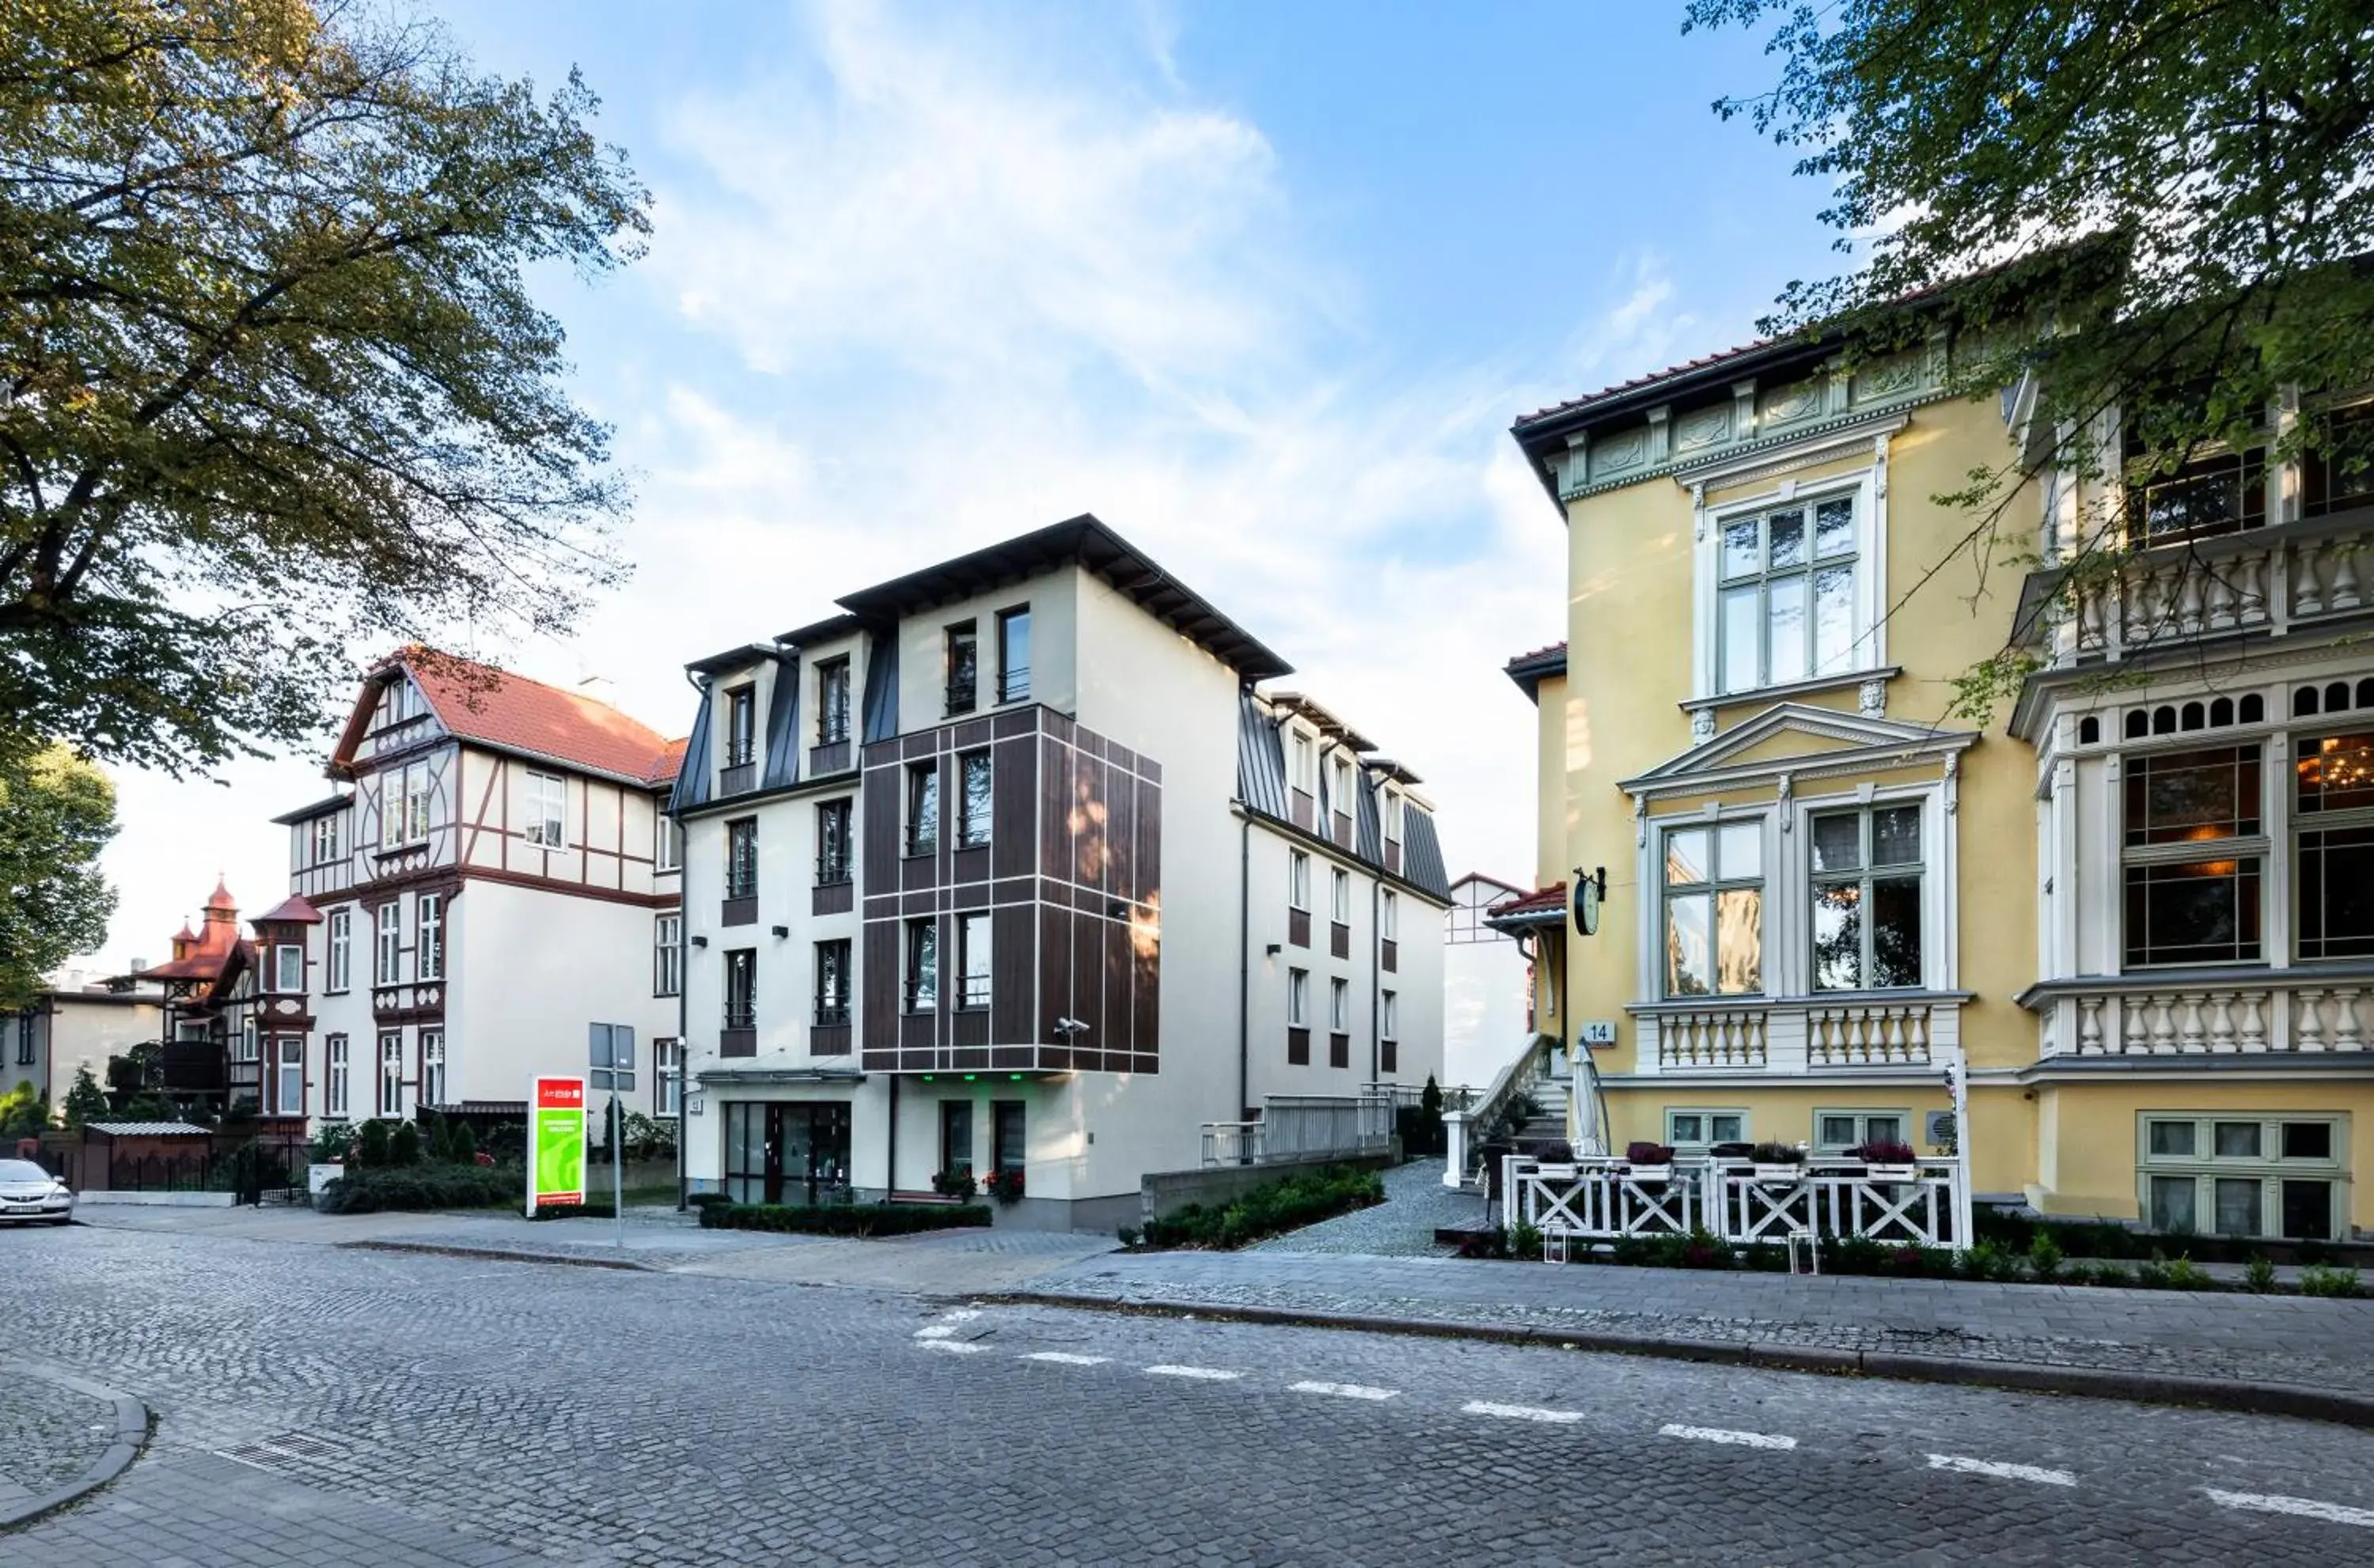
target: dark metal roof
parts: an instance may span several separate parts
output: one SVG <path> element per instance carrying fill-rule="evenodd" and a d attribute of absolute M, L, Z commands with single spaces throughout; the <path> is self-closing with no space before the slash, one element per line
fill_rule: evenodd
<path fill-rule="evenodd" d="M 744 645 L 690 662 L 685 667 L 690 671 L 704 673 L 713 673 L 770 660 L 775 656 L 776 649 L 768 645 L 752 643 Z"/>
<path fill-rule="evenodd" d="M 335 794 L 270 819 L 275 825 L 291 825 L 315 818 L 352 805 L 352 796 L 347 794 Z"/>
<path fill-rule="evenodd" d="M 1085 514 L 842 597 L 837 602 L 858 616 L 883 621 L 991 591 L 1064 564 L 1075 564 L 1096 574 L 1144 611 L 1197 644 L 1251 682 L 1291 673 L 1290 665 L 1091 514 Z"/>
<path fill-rule="evenodd" d="M 1563 642 L 1518 656 L 1505 665 L 1505 672 L 1529 699 L 1537 703 L 1539 684 L 1545 678 L 1565 676 L 1568 671 L 1568 645 Z"/>
<path fill-rule="evenodd" d="M 1418 806 L 1415 801 L 1406 801 L 1404 812 L 1404 878 L 1409 883 L 1448 903 L 1450 897 L 1449 883 L 1431 813 Z"/>
<path fill-rule="evenodd" d="M 865 623 L 862 617 L 852 614 L 840 614 L 780 634 L 777 639 L 780 643 L 802 649 L 852 636 L 863 628 Z"/>

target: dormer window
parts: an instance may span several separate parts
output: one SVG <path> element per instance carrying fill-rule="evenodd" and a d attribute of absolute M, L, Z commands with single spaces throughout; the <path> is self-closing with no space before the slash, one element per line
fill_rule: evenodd
<path fill-rule="evenodd" d="M 851 665 L 847 656 L 821 661 L 817 666 L 817 743 L 821 745 L 836 744 L 847 741 L 850 734 Z"/>
<path fill-rule="evenodd" d="M 425 710 L 418 691 L 409 678 L 400 674 L 382 687 L 375 710 L 371 728 L 374 731 L 385 730 L 406 722 L 420 716 Z"/>
<path fill-rule="evenodd" d="M 745 766 L 755 759 L 755 686 L 746 685 L 731 689 L 725 694 L 727 705 L 726 743 L 723 766 L 727 767 Z"/>
<path fill-rule="evenodd" d="M 1290 764 L 1288 778 L 1292 788 L 1307 794 L 1316 794 L 1315 750 L 1311 737 L 1303 731 L 1290 731 Z"/>

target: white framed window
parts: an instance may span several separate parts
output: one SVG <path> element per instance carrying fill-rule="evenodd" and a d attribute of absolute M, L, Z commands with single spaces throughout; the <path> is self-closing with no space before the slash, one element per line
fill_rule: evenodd
<path fill-rule="evenodd" d="M 442 1030 L 423 1030 L 420 1035 L 421 1063 L 418 1100 L 423 1106 L 441 1106 L 446 1105 L 446 1052 Z"/>
<path fill-rule="evenodd" d="M 929 1013 L 938 1010 L 940 965 L 938 920 L 928 918 L 906 921 L 906 970 L 904 990 L 906 1012 L 912 1013 Z"/>
<path fill-rule="evenodd" d="M 334 813 L 313 818 L 311 835 L 311 864 L 317 866 L 333 863 L 340 858 L 341 831 L 339 816 Z"/>
<path fill-rule="evenodd" d="M 1812 987 L 1816 990 L 1863 990 L 1920 987 L 1924 977 L 1922 806 L 1918 801 L 1816 813 L 1810 821 Z"/>
<path fill-rule="evenodd" d="M 678 1116 L 681 1110 L 683 1081 L 683 1051 L 680 1040 L 660 1036 L 653 1041 L 654 1115 L 664 1117 Z"/>
<path fill-rule="evenodd" d="M 378 795 L 379 819 L 379 848 L 382 853 L 400 848 L 405 840 L 405 769 L 399 766 L 387 769 L 379 776 Z"/>
<path fill-rule="evenodd" d="M 282 994 L 292 994 L 304 992 L 304 949 L 300 943 L 275 944 L 272 950 L 273 961 L 270 991 Z"/>
<path fill-rule="evenodd" d="M 2123 951 L 2126 967 L 2259 961 L 2262 952 L 2263 866 L 2266 849 L 2260 744 L 2136 753 L 2121 759 Z"/>
<path fill-rule="evenodd" d="M 403 1040 L 401 1032 L 382 1033 L 379 1038 L 379 1064 L 377 1114 L 382 1117 L 391 1117 L 402 1115 L 403 1059 Z"/>
<path fill-rule="evenodd" d="M 1303 731 L 1290 731 L 1290 763 L 1289 782 L 1292 788 L 1307 794 L 1316 794 L 1316 755 L 1312 738 Z"/>
<path fill-rule="evenodd" d="M 233 1043 L 233 1059 L 241 1065 L 256 1064 L 260 1059 L 260 1044 L 255 1021 L 251 1017 L 245 1021 Z"/>
<path fill-rule="evenodd" d="M 1389 889 L 1381 893 L 1381 933 L 1383 939 L 1390 941 L 1398 939 L 1398 894 Z"/>
<path fill-rule="evenodd" d="M 654 918 L 653 957 L 653 995 L 663 997 L 679 995 L 681 990 L 682 938 L 682 919 L 680 914 L 664 914 Z"/>
<path fill-rule="evenodd" d="M 567 779 L 562 776 L 528 769 L 525 776 L 525 791 L 523 836 L 527 842 L 551 848 L 566 846 Z"/>
<path fill-rule="evenodd" d="M 1666 1109 L 1664 1143 L 1677 1150 L 1702 1152 L 1717 1144 L 1748 1141 L 1749 1118 L 1745 1109 L 1670 1108 Z"/>
<path fill-rule="evenodd" d="M 1813 1117 L 1813 1142 L 1816 1154 L 1834 1156 L 1871 1143 L 1911 1144 L 1912 1117 L 1907 1109 L 1865 1110 L 1816 1108 Z"/>
<path fill-rule="evenodd" d="M 958 961 L 960 988 L 956 1005 L 961 1010 L 985 1010 L 990 1006 L 992 988 L 991 955 L 991 917 L 985 912 L 960 915 L 958 925 Z"/>
<path fill-rule="evenodd" d="M 1292 968 L 1287 973 L 1287 1014 L 1289 1026 L 1305 1027 L 1308 1023 L 1309 997 L 1309 974 L 1305 969 Z"/>
<path fill-rule="evenodd" d="M 280 1036 L 275 1042 L 276 1073 L 275 1107 L 276 1115 L 300 1116 L 304 1115 L 303 1039 L 294 1036 Z"/>
<path fill-rule="evenodd" d="M 1348 872 L 1338 867 L 1332 871 L 1331 918 L 1334 923 L 1348 924 L 1350 919 L 1351 894 L 1351 879 Z"/>
<path fill-rule="evenodd" d="M 402 907 L 400 899 L 392 899 L 377 908 L 375 940 L 375 984 L 394 985 L 401 982 Z"/>
<path fill-rule="evenodd" d="M 418 897 L 416 939 L 416 971 L 417 978 L 424 981 L 442 979 L 445 951 L 442 914 L 443 898 L 441 895 L 425 894 Z"/>
<path fill-rule="evenodd" d="M 1334 977 L 1330 983 L 1331 1000 L 1331 1031 L 1337 1034 L 1347 1033 L 1350 1027 L 1350 988 L 1347 980 Z"/>
<path fill-rule="evenodd" d="M 1866 474 L 1800 486 L 1791 483 L 1773 494 L 1710 513 L 1701 534 L 1699 695 L 1735 694 L 1849 673 L 1878 664 L 1882 614 L 1874 602 L 1880 578 L 1873 477 Z"/>
<path fill-rule="evenodd" d="M 656 872 L 678 870 L 681 865 L 683 837 L 681 825 L 663 811 L 655 813 L 653 849 L 653 868 Z"/>
<path fill-rule="evenodd" d="M 343 907 L 332 911 L 328 917 L 327 955 L 325 990 L 331 993 L 343 993 L 351 988 L 352 911 Z"/>
<path fill-rule="evenodd" d="M 1388 788 L 1382 793 L 1381 825 L 1383 837 L 1389 841 L 1398 843 L 1404 838 L 1404 798 L 1397 790 Z"/>
<path fill-rule="evenodd" d="M 429 837 L 433 821 L 434 784 L 429 765 L 423 761 L 407 764 L 405 772 L 406 842 L 422 843 Z"/>
<path fill-rule="evenodd" d="M 1334 764 L 1330 804 L 1333 812 L 1349 815 L 1353 810 L 1352 764 L 1348 758 L 1339 755 Z"/>
<path fill-rule="evenodd" d="M 986 846 L 991 840 L 993 789 L 992 755 L 986 750 L 959 756 L 960 806 L 958 847 L 976 848 Z"/>
<path fill-rule="evenodd" d="M 1385 990 L 1381 993 L 1380 1036 L 1383 1040 L 1398 1040 L 1398 998 L 1394 991 Z"/>
<path fill-rule="evenodd" d="M 2349 1124 L 2346 1115 L 2238 1111 L 2141 1113 L 2137 1131 L 2139 1199 L 2145 1224 L 2157 1232 L 2309 1240 L 2333 1240 L 2345 1223 Z"/>
<path fill-rule="evenodd" d="M 1663 897 L 1663 983 L 1667 997 L 1759 994 L 1763 989 L 1763 820 L 1759 817 L 1666 827 L 1662 834 Z"/>
<path fill-rule="evenodd" d="M 2374 900 L 2366 895 L 2374 885 L 2374 733 L 2356 732 L 2299 738 L 2294 741 L 2293 862 L 2297 887 L 2296 952 L 2303 964 L 2374 956 Z"/>
<path fill-rule="evenodd" d="M 325 1115 L 334 1117 L 346 1117 L 349 1113 L 349 1039 L 345 1034 L 332 1034 L 325 1038 Z"/>
<path fill-rule="evenodd" d="M 1288 901 L 1291 907 L 1308 911 L 1310 904 L 1310 865 L 1309 854 L 1300 850 L 1289 850 L 1289 876 Z"/>

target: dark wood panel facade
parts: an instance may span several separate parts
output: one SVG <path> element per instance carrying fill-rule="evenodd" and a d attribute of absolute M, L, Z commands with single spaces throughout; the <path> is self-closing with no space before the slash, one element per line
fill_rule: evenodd
<path fill-rule="evenodd" d="M 1156 1072 L 1159 1070 L 1160 766 L 1041 707 L 961 720 L 864 748 L 861 1066 L 867 1071 L 1063 1071 Z M 992 756 L 990 843 L 959 848 L 963 755 L 984 750 Z M 989 1007 L 963 1009 L 959 918 L 978 910 L 990 915 Z M 905 969 L 912 920 L 937 921 L 935 1003 L 909 1012 Z M 934 769 L 943 810 L 935 839 L 924 854 L 906 854 L 911 769 Z M 1086 1029 L 1058 1028 L 1068 1018 Z"/>

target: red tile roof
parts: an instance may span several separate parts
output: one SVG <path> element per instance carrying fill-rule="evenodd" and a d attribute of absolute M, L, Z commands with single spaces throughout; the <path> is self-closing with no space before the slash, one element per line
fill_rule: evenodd
<path fill-rule="evenodd" d="M 379 668 L 400 665 L 410 673 L 443 728 L 457 737 L 656 785 L 674 779 L 685 742 L 671 740 L 608 704 L 486 664 L 414 646 L 401 650 Z"/>
<path fill-rule="evenodd" d="M 1562 881 L 1515 898 L 1500 902 L 1490 907 L 1487 913 L 1490 918 L 1498 919 L 1514 916 L 1563 910 L 1566 905 L 1567 883 Z"/>
<path fill-rule="evenodd" d="M 258 925 L 269 922 L 301 923 L 319 923 L 323 917 L 302 895 L 293 895 L 252 923 Z"/>
<path fill-rule="evenodd" d="M 1661 370 L 1639 375 L 1593 392 L 1548 405 L 1518 417 L 1514 423 L 1521 427 L 1629 391 L 1651 385 L 1683 374 L 1709 368 L 1763 350 L 1782 340 L 1768 337 L 1672 365 Z"/>
<path fill-rule="evenodd" d="M 1508 661 L 1508 668 L 1514 668 L 1555 657 L 1563 658 L 1568 651 L 1568 644 L 1564 639 L 1515 656 Z"/>

